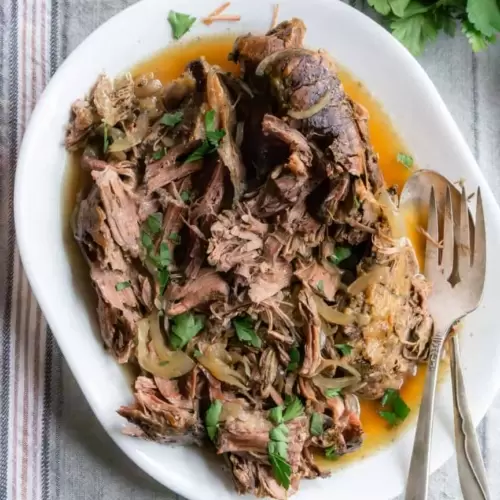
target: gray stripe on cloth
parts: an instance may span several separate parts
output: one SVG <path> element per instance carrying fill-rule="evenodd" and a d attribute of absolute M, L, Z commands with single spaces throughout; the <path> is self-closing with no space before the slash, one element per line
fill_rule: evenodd
<path fill-rule="evenodd" d="M 0 239 L 2 247 L 1 272 L 0 303 L 2 320 L 2 333 L 0 341 L 1 349 L 1 367 L 2 381 L 0 389 L 0 413 L 1 417 L 0 432 L 0 496 L 2 500 L 7 498 L 8 476 L 8 469 L 11 458 L 9 454 L 9 435 L 11 406 L 10 390 L 11 358 L 10 354 L 11 346 L 11 320 L 14 262 L 15 240 L 13 216 L 13 186 L 15 166 L 17 154 L 18 79 L 18 50 L 17 37 L 18 33 L 17 18 L 18 9 L 17 0 L 3 1 L 1 8 L 2 23 L 1 35 L 2 41 L 2 50 L 0 54 L 0 61 L 4 70 L 0 71 L 0 125 L 1 149 L 0 178 L 1 194 L 0 198 L 1 208 L 1 216 Z"/>

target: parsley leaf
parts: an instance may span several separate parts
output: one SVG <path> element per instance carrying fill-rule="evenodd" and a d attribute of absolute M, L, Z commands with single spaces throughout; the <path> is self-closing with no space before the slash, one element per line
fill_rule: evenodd
<path fill-rule="evenodd" d="M 288 443 L 288 437 L 289 431 L 287 427 L 283 422 L 276 427 L 271 430 L 269 434 L 271 440 L 277 442 L 281 442 Z"/>
<path fill-rule="evenodd" d="M 493 36 L 498 31 L 500 31 L 500 8 L 497 0 L 469 0 L 467 3 L 467 9 L 468 19 L 476 29 L 486 36 Z"/>
<path fill-rule="evenodd" d="M 180 193 L 180 196 L 182 200 L 184 203 L 188 203 L 191 199 L 191 194 L 189 191 L 185 190 Z"/>
<path fill-rule="evenodd" d="M 283 408 L 282 406 L 278 406 L 276 407 L 271 409 L 268 416 L 270 421 L 272 422 L 276 425 L 283 423 Z"/>
<path fill-rule="evenodd" d="M 342 246 L 336 246 L 334 250 L 334 253 L 332 254 L 328 257 L 331 262 L 335 265 L 339 265 L 340 263 L 348 258 L 352 255 L 352 251 L 350 247 Z"/>
<path fill-rule="evenodd" d="M 164 147 L 159 150 L 153 153 L 152 158 L 157 161 L 158 160 L 162 159 L 165 156 L 166 152 L 166 148 Z"/>
<path fill-rule="evenodd" d="M 105 122 L 103 122 L 103 152 L 106 153 L 108 152 L 110 141 L 109 142 L 108 128 L 108 124 Z"/>
<path fill-rule="evenodd" d="M 150 234 L 144 231 L 142 231 L 141 236 L 141 242 L 142 244 L 148 251 L 152 249 L 153 247 L 153 242 L 151 237 Z"/>
<path fill-rule="evenodd" d="M 324 393 L 326 397 L 331 398 L 333 398 L 339 396 L 341 393 L 341 389 L 337 389 L 329 388 L 330 389 L 326 389 Z"/>
<path fill-rule="evenodd" d="M 343 356 L 348 356 L 352 351 L 353 347 L 348 344 L 335 344 L 335 348 L 336 348 L 340 351 Z"/>
<path fill-rule="evenodd" d="M 167 267 L 163 267 L 165 268 L 161 268 L 158 272 L 158 281 L 160 289 L 159 292 L 160 296 L 163 296 L 164 294 L 170 278 L 170 274 Z"/>
<path fill-rule="evenodd" d="M 216 438 L 219 425 L 219 421 L 223 406 L 221 400 L 215 400 L 210 406 L 207 411 L 205 415 L 205 424 L 208 436 L 214 442 Z"/>
<path fill-rule="evenodd" d="M 325 450 L 325 457 L 330 460 L 338 460 L 340 457 L 336 451 L 336 450 L 333 446 L 326 449 Z"/>
<path fill-rule="evenodd" d="M 170 113 L 165 113 L 160 120 L 160 123 L 167 126 L 173 127 L 181 122 L 183 118 L 184 112 L 182 111 L 176 111 L 178 112 Z"/>
<path fill-rule="evenodd" d="M 295 396 L 288 404 L 283 414 L 283 422 L 287 422 L 294 419 L 298 417 L 304 413 L 304 407 L 300 399 Z"/>
<path fill-rule="evenodd" d="M 202 144 L 185 159 L 184 163 L 190 163 L 201 159 L 205 156 L 216 151 L 220 144 L 220 142 L 226 133 L 223 129 L 219 130 L 215 130 L 215 110 L 210 110 L 205 113 L 204 119 L 205 123 L 206 137 Z"/>
<path fill-rule="evenodd" d="M 413 167 L 414 161 L 412 156 L 400 152 L 397 156 L 397 161 L 401 164 L 405 166 L 406 168 L 410 169 Z"/>
<path fill-rule="evenodd" d="M 173 324 L 170 337 L 170 343 L 173 349 L 177 350 L 181 349 L 204 328 L 204 317 L 200 315 L 195 315 L 189 312 L 187 312 L 172 318 Z"/>
<path fill-rule="evenodd" d="M 121 291 L 132 286 L 130 281 L 124 281 L 116 284 L 115 287 L 116 291 Z"/>
<path fill-rule="evenodd" d="M 292 469 L 290 465 L 285 458 L 275 453 L 269 453 L 269 460 L 272 467 L 273 472 L 274 476 L 278 483 L 286 489 L 290 488 L 290 478 L 292 473 Z"/>
<path fill-rule="evenodd" d="M 474 52 L 479 52 L 486 49 L 488 46 L 496 41 L 496 35 L 487 36 L 482 33 L 475 28 L 471 23 L 467 21 L 463 21 L 462 26 L 462 31 L 470 43 L 471 47 Z"/>
<path fill-rule="evenodd" d="M 399 424 L 401 422 L 407 418 L 411 410 L 401 397 L 399 391 L 394 389 L 387 389 L 381 401 L 382 406 L 388 408 L 388 411 L 380 411 L 379 415 L 387 421 L 392 426 Z"/>
<path fill-rule="evenodd" d="M 316 436 L 321 436 L 323 433 L 323 425 L 324 427 L 323 415 L 317 412 L 315 412 L 311 415 L 310 424 L 310 431 L 311 435 Z"/>
<path fill-rule="evenodd" d="M 395 19 L 390 26 L 394 36 L 410 50 L 414 55 L 418 55 L 422 53 L 426 41 L 434 41 L 437 35 L 437 28 L 433 17 L 422 13 L 407 17 Z"/>
<path fill-rule="evenodd" d="M 147 225 L 152 235 L 156 235 L 157 234 L 161 231 L 163 219 L 163 214 L 160 212 L 158 212 L 148 216 L 147 221 Z"/>
<path fill-rule="evenodd" d="M 181 240 L 180 236 L 177 232 L 173 232 L 169 234 L 168 239 L 176 243 L 177 244 L 179 244 Z"/>
<path fill-rule="evenodd" d="M 301 362 L 301 357 L 300 352 L 297 347 L 292 347 L 289 352 L 290 360 L 289 365 L 288 363 L 287 370 L 288 372 L 292 372 L 296 371 L 299 367 Z"/>
<path fill-rule="evenodd" d="M 321 280 L 317 282 L 316 286 L 319 292 L 324 293 L 324 284 L 323 280 Z"/>
<path fill-rule="evenodd" d="M 249 316 L 244 316 L 242 317 L 237 317 L 232 321 L 236 331 L 239 340 L 243 342 L 253 346 L 253 347 L 260 348 L 262 344 L 260 337 L 256 333 L 253 327 L 251 319 Z"/>
<path fill-rule="evenodd" d="M 191 16 L 187 14 L 182 13 L 171 10 L 168 16 L 168 20 L 171 26 L 173 38 L 177 40 L 181 38 L 184 34 L 188 32 L 196 20 L 196 17 Z"/>
<path fill-rule="evenodd" d="M 193 356 L 196 358 L 200 357 L 201 355 L 202 357 L 202 353 L 199 349 L 195 349 L 193 352 Z"/>

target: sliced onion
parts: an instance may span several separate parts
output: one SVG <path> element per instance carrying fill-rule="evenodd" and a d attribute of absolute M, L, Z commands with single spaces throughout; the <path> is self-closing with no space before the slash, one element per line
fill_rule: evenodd
<path fill-rule="evenodd" d="M 388 279 L 390 273 L 388 272 L 390 271 L 388 267 L 376 265 L 367 273 L 361 276 L 357 279 L 347 288 L 347 292 L 352 295 L 356 295 L 362 292 L 369 286 L 380 282 Z"/>
<path fill-rule="evenodd" d="M 158 317 L 156 313 L 147 318 L 143 319 L 138 322 L 138 339 L 137 356 L 139 364 L 143 370 L 157 376 L 167 379 L 177 378 L 189 372 L 194 368 L 195 364 L 191 358 L 182 351 L 169 351 L 166 347 L 158 325 Z M 153 344 L 156 354 L 156 360 L 152 357 L 147 345 L 149 334 L 151 334 Z"/>
<path fill-rule="evenodd" d="M 343 389 L 359 382 L 359 378 L 352 376 L 341 377 L 335 378 L 329 378 L 319 375 L 312 378 L 313 383 L 324 393 L 327 389 Z"/>
<path fill-rule="evenodd" d="M 216 378 L 221 381 L 237 387 L 243 390 L 247 390 L 243 383 L 245 381 L 244 377 L 238 372 L 232 369 L 228 363 L 223 360 L 223 358 L 230 359 L 230 355 L 227 352 L 222 344 L 213 344 L 205 349 L 205 352 L 200 356 L 198 356 L 197 361 L 208 370 Z M 221 353 L 223 349 L 225 355 Z"/>
<path fill-rule="evenodd" d="M 382 187 L 377 195 L 377 199 L 380 204 L 382 211 L 388 222 L 391 232 L 391 236 L 396 239 L 403 237 L 406 237 L 406 225 L 404 217 L 394 203 L 385 187 Z"/>
<path fill-rule="evenodd" d="M 290 109 L 287 111 L 287 115 L 295 119 L 306 119 L 311 117 L 316 114 L 329 105 L 331 97 L 328 90 L 318 101 L 309 108 L 305 110 L 296 110 Z"/>
<path fill-rule="evenodd" d="M 140 76 L 141 77 L 136 78 L 135 83 L 134 92 L 136 97 L 140 99 L 157 95 L 162 91 L 163 85 L 160 80 L 154 78 L 152 73 L 149 74 Z"/>
<path fill-rule="evenodd" d="M 302 48 L 289 48 L 281 51 L 275 52 L 266 57 L 261 61 L 257 67 L 255 72 L 257 76 L 263 76 L 270 65 L 274 64 L 279 61 L 288 56 L 315 55 L 317 52 Z"/>
<path fill-rule="evenodd" d="M 327 322 L 344 326 L 354 324 L 356 320 L 355 315 L 343 313 L 334 308 L 329 306 L 318 296 L 314 295 L 313 298 L 315 302 L 320 316 L 327 321 Z"/>
<path fill-rule="evenodd" d="M 334 369 L 340 368 L 359 380 L 362 378 L 360 372 L 350 364 L 346 362 L 341 360 L 331 359 L 322 359 L 320 366 L 317 372 L 318 374 L 322 373 L 325 369 L 330 368 L 336 368 Z"/>
<path fill-rule="evenodd" d="M 147 113 L 141 113 L 137 119 L 134 127 L 132 131 L 127 133 L 126 137 L 117 139 L 111 144 L 109 148 L 109 152 L 113 152 L 124 151 L 128 150 L 137 145 L 141 143 L 145 137 L 148 131 L 149 125 L 149 119 Z"/>

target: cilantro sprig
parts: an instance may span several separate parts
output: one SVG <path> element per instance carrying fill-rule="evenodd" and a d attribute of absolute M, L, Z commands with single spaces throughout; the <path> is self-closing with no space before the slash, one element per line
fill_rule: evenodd
<path fill-rule="evenodd" d="M 239 340 L 256 348 L 260 348 L 262 344 L 260 337 L 256 334 L 251 318 L 248 316 L 243 316 L 241 317 L 234 318 L 232 322 Z"/>
<path fill-rule="evenodd" d="M 451 36 L 455 35 L 457 25 L 461 25 L 461 30 L 468 40 L 474 52 L 486 49 L 490 44 L 495 42 L 495 36 L 500 30 L 500 3 L 495 0 L 431 0 L 427 1 L 409 0 L 367 0 L 368 4 L 381 15 L 395 37 L 401 41 L 413 54 L 418 55 L 422 52 L 427 44 L 435 40 L 441 30 Z"/>
<path fill-rule="evenodd" d="M 204 328 L 205 317 L 201 315 L 197 315 L 187 312 L 172 318 L 173 324 L 170 335 L 170 343 L 173 349 L 180 350 L 194 337 Z"/>
<path fill-rule="evenodd" d="M 219 146 L 221 141 L 227 132 L 223 129 L 215 130 L 215 110 L 210 110 L 205 113 L 204 119 L 205 125 L 206 137 L 202 144 L 185 159 L 184 163 L 190 163 L 199 160 L 208 155 L 216 151 Z"/>

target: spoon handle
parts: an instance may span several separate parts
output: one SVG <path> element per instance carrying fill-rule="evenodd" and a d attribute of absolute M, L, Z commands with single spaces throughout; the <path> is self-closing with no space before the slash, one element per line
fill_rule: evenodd
<path fill-rule="evenodd" d="M 435 334 L 432 340 L 430 347 L 429 359 L 423 395 L 419 413 L 413 450 L 406 489 L 405 500 L 426 500 L 428 496 L 429 467 L 435 397 L 439 367 L 439 361 L 441 357 L 444 341 L 444 336 Z"/>
<path fill-rule="evenodd" d="M 454 334 L 451 339 L 451 366 L 454 412 L 455 440 L 459 478 L 464 500 L 487 500 L 491 499 L 488 489 L 485 469 L 476 433 L 468 407 L 462 370 L 458 337 Z"/>

